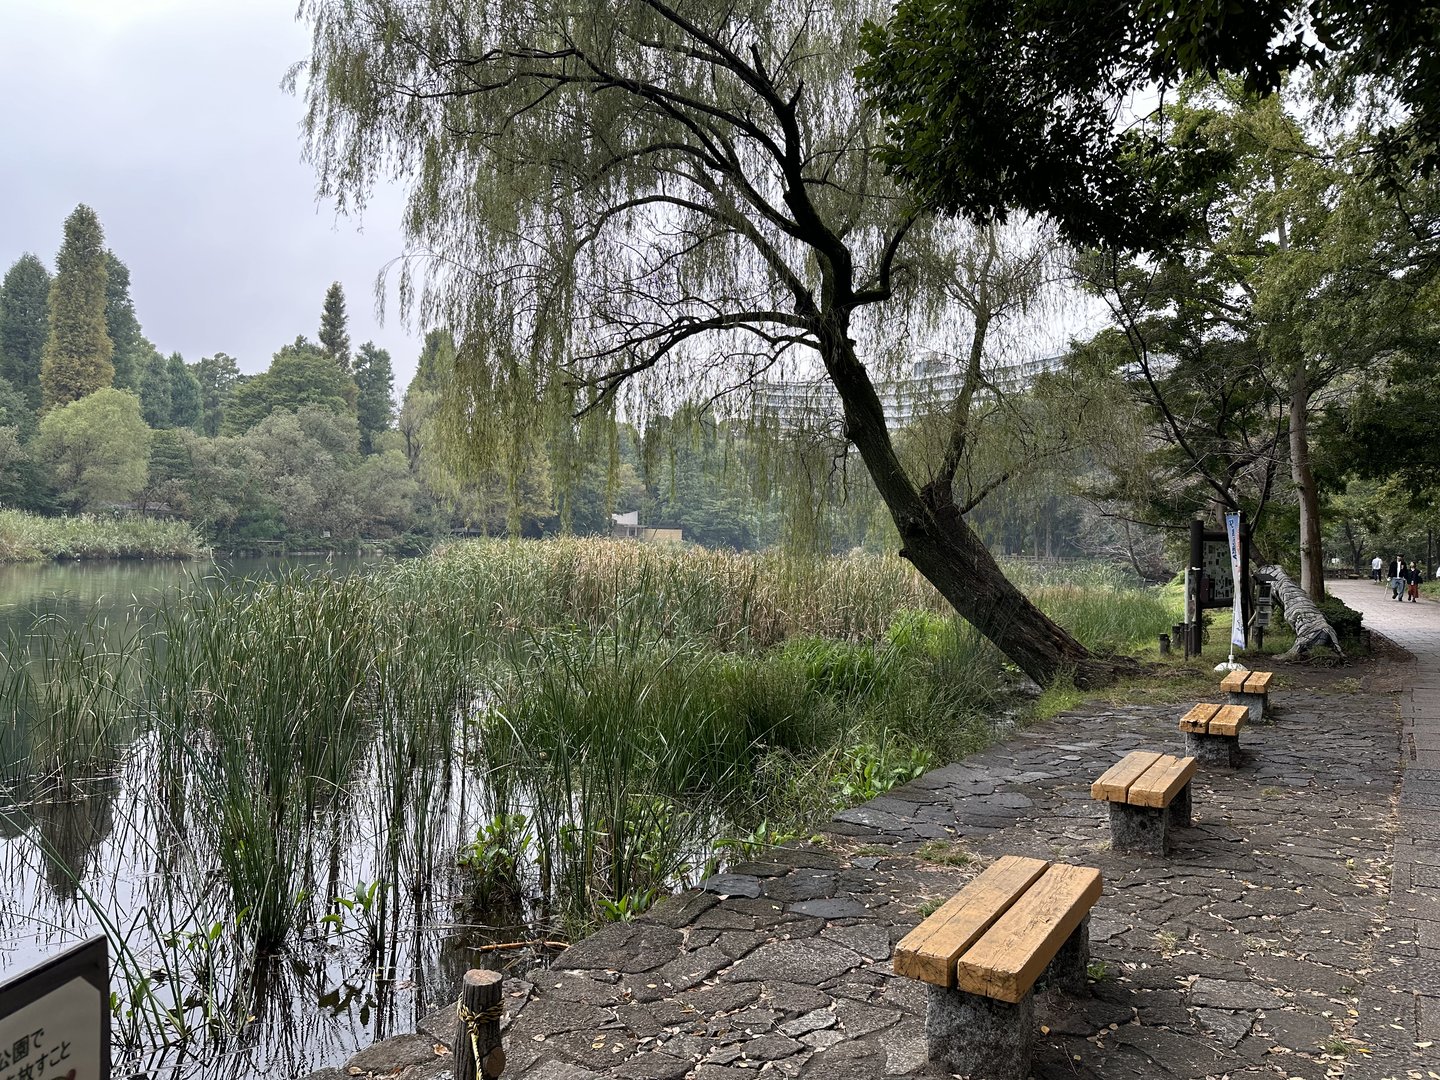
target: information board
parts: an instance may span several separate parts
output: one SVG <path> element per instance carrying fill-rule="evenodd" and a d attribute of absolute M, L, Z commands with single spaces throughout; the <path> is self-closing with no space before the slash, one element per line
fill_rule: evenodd
<path fill-rule="evenodd" d="M 1230 544 L 1222 533 L 1222 539 L 1206 539 L 1202 548 L 1200 607 L 1205 608 L 1232 606 L 1234 597 L 1233 572 L 1231 563 Z"/>
<path fill-rule="evenodd" d="M 72 949 L 0 986 L 0 1080 L 110 1080 L 110 1019 L 108 985 L 108 948 L 103 936 Z"/>

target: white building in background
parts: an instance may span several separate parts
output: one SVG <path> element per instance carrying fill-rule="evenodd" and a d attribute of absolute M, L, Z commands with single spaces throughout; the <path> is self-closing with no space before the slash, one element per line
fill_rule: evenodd
<path fill-rule="evenodd" d="M 903 427 L 925 413 L 954 399 L 962 385 L 963 373 L 959 363 L 951 359 L 935 356 L 911 361 L 906 374 L 876 384 L 888 427 Z M 756 388 L 757 412 L 774 416 L 782 429 L 821 429 L 840 425 L 842 412 L 837 392 L 829 379 L 769 382 Z M 987 385 L 978 392 L 982 398 L 992 392 L 1013 393 L 1026 391 L 1040 374 L 1060 370 L 1064 357 L 1057 355 L 989 368 L 984 372 Z"/>

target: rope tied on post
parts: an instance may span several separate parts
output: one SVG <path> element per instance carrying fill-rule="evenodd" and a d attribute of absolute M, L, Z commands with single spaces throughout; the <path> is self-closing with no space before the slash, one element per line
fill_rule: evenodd
<path fill-rule="evenodd" d="M 499 972 L 473 968 L 465 974 L 457 1007 L 456 1032 L 454 1042 L 454 1080 L 495 1080 L 504 1069 L 505 1057 L 501 1044 L 499 1023 L 505 1011 L 501 996 L 503 977 Z M 467 1044 L 470 1052 L 466 1054 L 463 1049 Z"/>
<path fill-rule="evenodd" d="M 480 1050 L 480 1025 L 498 1022 L 504 1016 L 504 1004 L 500 1002 L 478 1010 L 471 1010 L 462 998 L 458 1003 L 458 1019 L 468 1033 L 474 1062 L 478 1069 L 484 1057 Z"/>

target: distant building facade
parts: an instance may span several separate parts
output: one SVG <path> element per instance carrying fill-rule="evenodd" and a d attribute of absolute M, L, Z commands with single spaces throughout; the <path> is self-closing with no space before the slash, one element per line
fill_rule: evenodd
<path fill-rule="evenodd" d="M 946 358 L 933 356 L 912 361 L 904 375 L 875 383 L 887 425 L 893 428 L 902 427 L 954 399 L 962 387 L 964 374 L 959 362 Z M 783 429 L 827 427 L 840 424 L 843 414 L 838 395 L 829 378 L 814 380 L 779 381 L 762 384 L 756 391 L 757 408 L 762 414 L 772 416 Z M 989 368 L 985 373 L 986 384 L 977 394 L 982 399 L 995 391 L 1011 393 L 1026 391 L 1039 375 L 1061 369 L 1064 358 L 1058 355 Z"/>
<path fill-rule="evenodd" d="M 656 543 L 673 543 L 678 544 L 683 542 L 683 530 L 677 527 L 671 528 L 641 526 L 638 521 L 638 510 L 624 513 L 612 513 L 612 538 L 634 540 Z"/>

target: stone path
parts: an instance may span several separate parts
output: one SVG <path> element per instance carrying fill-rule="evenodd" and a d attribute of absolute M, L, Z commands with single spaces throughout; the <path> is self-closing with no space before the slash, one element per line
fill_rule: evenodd
<path fill-rule="evenodd" d="M 1440 756 L 1440 678 L 1384 660 L 1340 673 L 1278 670 L 1274 723 L 1246 729 L 1240 769 L 1203 768 L 1194 781 L 1194 829 L 1179 831 L 1177 848 L 1165 859 L 1110 852 L 1105 804 L 1089 800 L 1089 781 L 1134 747 L 1181 753 L 1177 705 L 1096 708 L 1033 726 L 995 747 L 838 816 L 823 841 L 779 849 L 577 944 L 529 981 L 506 979 L 506 1077 L 516 1080 L 744 1080 L 757 1074 L 827 1080 L 928 1076 L 923 1033 L 925 987 L 890 973 L 890 949 L 929 910 L 1000 854 L 1024 854 L 1100 867 L 1106 890 L 1091 914 L 1092 980 L 1088 996 L 1039 995 L 1035 1077 L 1349 1077 L 1440 1078 L 1437 861 L 1430 853 L 1440 835 L 1440 773 L 1424 774 L 1437 758 L 1412 757 L 1400 789 L 1400 721 L 1392 694 L 1411 673 L 1436 689 L 1404 691 L 1407 749 Z M 421 1080 L 448 1074 L 453 1007 L 426 1018 L 420 1034 L 380 1044 L 314 1080 L 369 1074 Z M 1395 616 L 1414 623 L 1417 645 L 1429 633 L 1440 665 L 1440 606 L 1418 605 Z M 1391 612 L 1377 611 L 1378 628 L 1391 633 Z"/>
<path fill-rule="evenodd" d="M 1364 613 L 1365 625 L 1407 650 L 1415 659 L 1399 692 L 1401 783 L 1388 921 L 1407 940 L 1390 955 L 1401 991 L 1391 996 L 1374 992 L 1366 1005 L 1387 1020 L 1377 1037 L 1404 1042 L 1395 1032 L 1414 1028 L 1417 1042 L 1429 1042 L 1430 1067 L 1440 1076 L 1440 605 L 1426 599 L 1414 603 L 1391 600 L 1388 587 L 1365 581 L 1332 582 L 1330 589 L 1350 606 Z"/>

